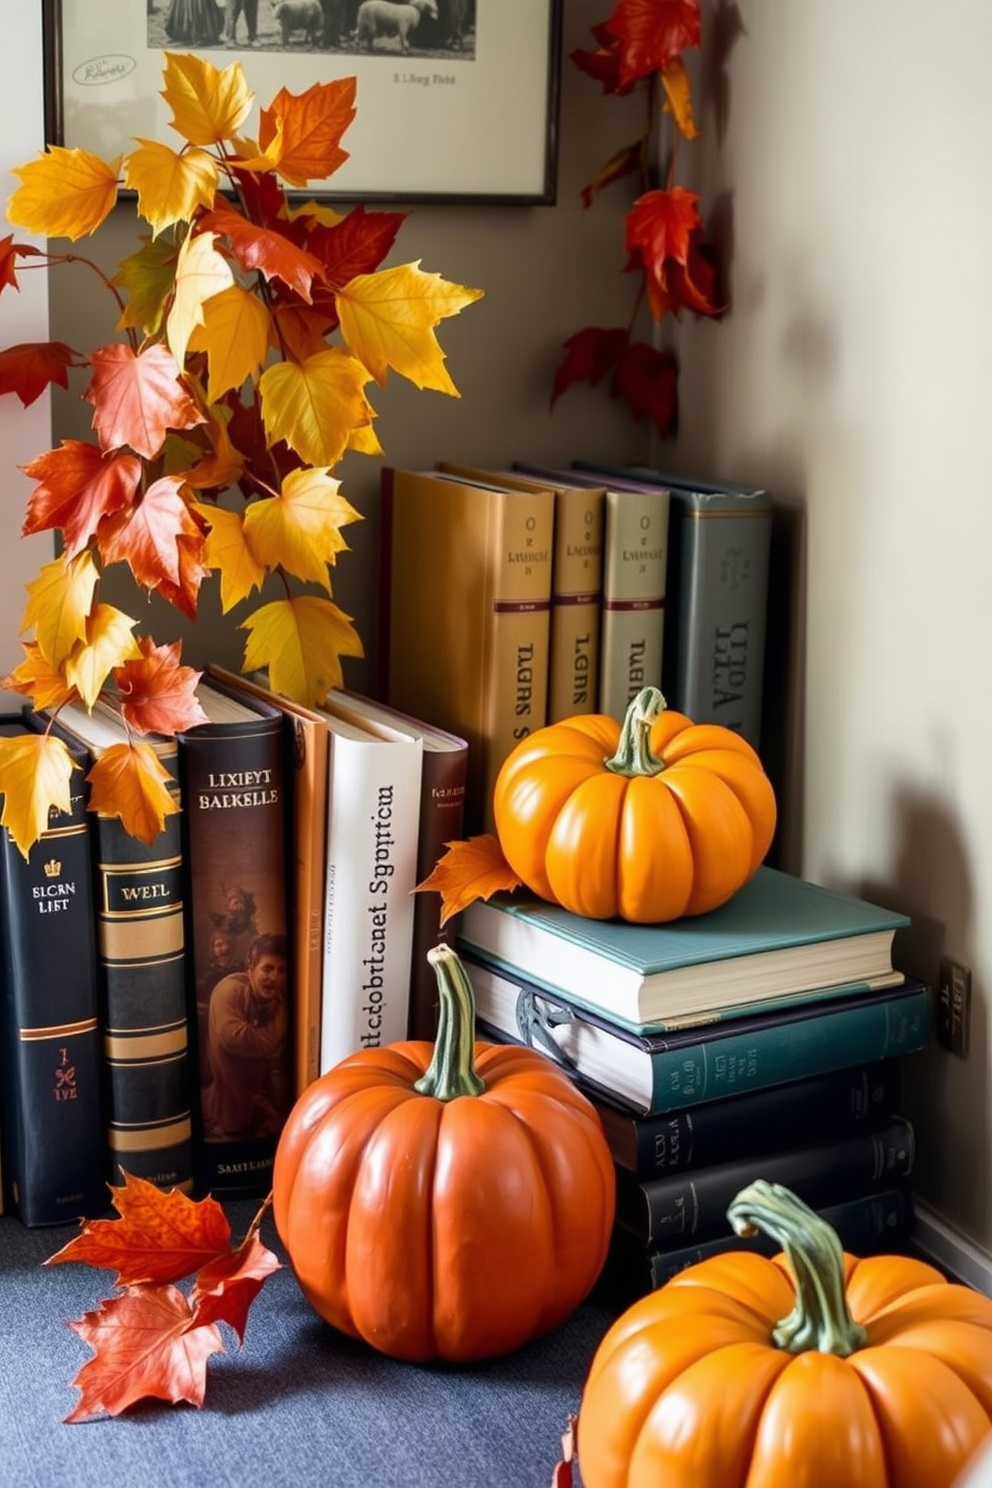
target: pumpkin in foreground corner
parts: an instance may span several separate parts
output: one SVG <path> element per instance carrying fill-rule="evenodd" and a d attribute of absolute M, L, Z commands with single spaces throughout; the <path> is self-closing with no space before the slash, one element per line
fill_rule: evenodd
<path fill-rule="evenodd" d="M 658 688 L 647 687 L 632 701 L 622 724 L 606 714 L 577 715 L 540 729 L 518 744 L 503 763 L 494 787 L 493 812 L 499 844 L 510 867 L 535 894 L 576 914 L 595 919 L 619 917 L 635 923 L 656 923 L 706 913 L 726 902 L 753 876 L 767 854 L 776 826 L 776 796 L 755 750 L 741 736 L 718 724 L 694 724 L 685 715 L 668 709 Z"/>
<path fill-rule="evenodd" d="M 577 1452 L 584 1488 L 856 1488 L 949 1488 L 992 1428 L 992 1298 L 947 1281 L 934 1267 L 913 1258 L 889 1254 L 859 1259 L 843 1253 L 835 1232 L 788 1190 L 760 1179 L 738 1194 L 727 1214 L 738 1234 L 762 1229 L 782 1244 L 785 1253 L 769 1260 L 752 1252 L 729 1252 L 688 1268 L 663 1287 L 633 1304 L 604 1336 L 590 1367 L 577 1419 Z"/>
<path fill-rule="evenodd" d="M 615 1170 L 597 1113 L 560 1068 L 532 1049 L 474 1042 L 474 997 L 466 972 L 453 949 L 441 944 L 428 953 L 439 982 L 439 1016 L 436 1042 L 406 1041 L 353 1053 L 311 1084 L 297 1100 L 279 1139 L 273 1175 L 274 1222 L 303 1293 L 318 1314 L 335 1327 L 392 1356 L 411 1361 L 470 1361 L 504 1354 L 561 1324 L 590 1291 L 606 1259 L 615 1208 Z"/>

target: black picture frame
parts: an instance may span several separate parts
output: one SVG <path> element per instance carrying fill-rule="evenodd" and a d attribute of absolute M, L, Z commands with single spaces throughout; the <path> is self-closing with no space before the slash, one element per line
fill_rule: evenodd
<path fill-rule="evenodd" d="M 258 103 L 266 105 L 282 86 L 297 94 L 318 81 L 356 76 L 358 113 L 342 142 L 350 157 L 335 175 L 292 195 L 330 201 L 554 205 L 556 198 L 563 0 L 411 0 L 421 13 L 402 50 L 401 35 L 370 29 L 399 19 L 380 10 L 357 13 L 361 0 L 322 0 L 322 29 L 318 43 L 294 28 L 283 34 L 279 0 L 258 0 L 255 34 L 249 46 L 244 15 L 236 19 L 233 45 L 221 33 L 215 41 L 172 41 L 165 30 L 168 17 L 174 33 L 193 12 L 205 13 L 211 31 L 224 13 L 223 0 L 43 0 L 46 143 L 83 148 L 107 160 L 127 152 L 136 138 L 176 142 L 160 92 L 164 51 L 194 51 L 219 67 L 240 60 Z M 336 10 L 344 11 L 344 30 L 336 45 L 323 28 Z M 387 12 L 403 10 L 399 0 L 371 0 Z M 460 36 L 450 30 L 462 18 Z"/>

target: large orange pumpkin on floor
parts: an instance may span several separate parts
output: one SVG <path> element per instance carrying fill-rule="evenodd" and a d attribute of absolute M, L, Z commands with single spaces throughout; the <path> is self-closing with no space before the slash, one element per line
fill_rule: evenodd
<path fill-rule="evenodd" d="M 992 1429 L 992 1298 L 948 1282 L 933 1266 L 898 1254 L 857 1259 L 844 1254 L 832 1229 L 785 1188 L 758 1180 L 738 1195 L 728 1213 L 738 1234 L 761 1228 L 782 1244 L 786 1254 L 770 1259 L 746 1251 L 731 1252 L 695 1265 L 629 1308 L 605 1335 L 591 1365 L 577 1421 L 577 1451 L 584 1488 L 870 1488 L 948 1488 Z"/>
<path fill-rule="evenodd" d="M 501 766 L 494 790 L 494 822 L 502 851 L 511 868 L 534 893 L 577 914 L 596 919 L 619 917 L 636 923 L 655 923 L 708 912 L 727 901 L 757 870 L 769 849 L 776 824 L 776 797 L 756 752 L 744 739 L 722 725 L 695 725 L 683 714 L 667 709 L 658 688 L 648 687 L 632 701 L 623 724 L 604 714 L 578 715 L 541 729 L 517 745 Z"/>
<path fill-rule="evenodd" d="M 533 1049 L 474 1042 L 474 999 L 470 982 L 455 952 L 443 944 L 429 953 L 439 981 L 439 1021 L 436 1042 L 407 1041 L 351 1054 L 306 1089 L 293 1108 L 278 1144 L 273 1181 L 274 1222 L 301 1288 L 314 1309 L 333 1326 L 392 1356 L 413 1361 L 482 1359 L 507 1352 L 561 1324 L 591 1289 L 606 1259 L 614 1214 L 615 1170 L 597 1113 L 562 1070 Z"/>

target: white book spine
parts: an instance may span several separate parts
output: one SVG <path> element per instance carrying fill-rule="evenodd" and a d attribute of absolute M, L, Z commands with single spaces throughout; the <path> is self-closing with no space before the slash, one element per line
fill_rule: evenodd
<path fill-rule="evenodd" d="M 364 740 L 337 735 L 332 727 L 324 915 L 324 939 L 320 1063 L 321 1074 L 355 1050 L 380 1046 L 406 1038 L 409 1001 L 423 746 L 416 739 Z"/>

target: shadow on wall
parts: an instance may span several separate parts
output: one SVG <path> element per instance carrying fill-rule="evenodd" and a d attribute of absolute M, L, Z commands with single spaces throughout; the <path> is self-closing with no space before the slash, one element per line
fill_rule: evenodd
<path fill-rule="evenodd" d="M 904 1111 L 914 1123 L 917 1139 L 914 1190 L 967 1234 L 987 1234 L 992 1223 L 992 1196 L 990 1192 L 988 1019 L 981 987 L 972 983 L 969 1053 L 963 1060 L 932 1039 L 928 1050 L 904 1063 Z M 942 955 L 965 960 L 974 941 L 976 908 L 973 875 L 958 819 L 943 801 L 905 783 L 893 791 L 894 849 L 890 879 L 884 884 L 868 879 L 855 886 L 852 891 L 911 917 L 911 926 L 897 933 L 894 958 L 897 968 L 931 983 L 939 997 L 939 965 Z M 936 901 L 955 906 L 952 925 L 937 919 L 927 908 Z M 934 1132 L 943 1134 L 939 1143 L 931 1138 Z"/>

